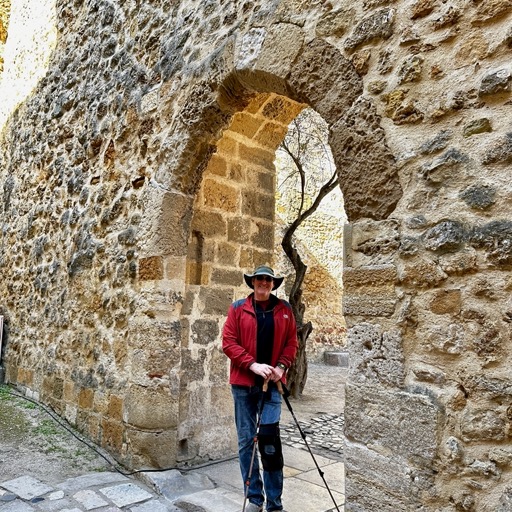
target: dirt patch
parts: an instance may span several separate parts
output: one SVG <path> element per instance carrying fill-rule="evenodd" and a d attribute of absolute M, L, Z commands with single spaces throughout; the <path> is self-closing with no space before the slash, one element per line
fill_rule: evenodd
<path fill-rule="evenodd" d="M 14 389 L 1 385 L 0 393 L 0 483 L 25 475 L 41 479 L 50 484 L 59 482 L 67 478 L 95 471 L 111 471 L 112 467 L 88 445 L 83 443 L 60 424 L 64 424 L 79 437 L 82 437 L 61 419 L 57 422 L 53 417 L 40 406 L 24 399 L 12 395 Z"/>

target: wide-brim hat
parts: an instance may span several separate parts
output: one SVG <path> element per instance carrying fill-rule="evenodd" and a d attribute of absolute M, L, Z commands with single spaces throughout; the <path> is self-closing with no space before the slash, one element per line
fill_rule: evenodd
<path fill-rule="evenodd" d="M 252 289 L 254 289 L 252 282 L 252 278 L 253 278 L 259 275 L 265 275 L 269 276 L 273 278 L 273 286 L 272 290 L 276 290 L 282 283 L 285 277 L 281 276 L 276 276 L 273 269 L 268 266 L 263 265 L 256 268 L 252 274 L 244 274 L 244 279 L 247 285 Z"/>

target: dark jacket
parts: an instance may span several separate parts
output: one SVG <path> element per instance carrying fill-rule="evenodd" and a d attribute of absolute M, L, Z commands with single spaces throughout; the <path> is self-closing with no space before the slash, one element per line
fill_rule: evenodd
<path fill-rule="evenodd" d="M 253 293 L 246 298 L 235 302 L 230 306 L 223 330 L 222 349 L 231 361 L 230 368 L 230 383 L 240 385 L 251 386 L 255 385 L 255 374 L 248 368 L 256 361 L 257 347 L 257 321 L 253 305 Z M 274 338 L 271 362 L 272 367 L 280 363 L 290 367 L 295 357 L 298 346 L 297 338 L 296 323 L 289 303 L 278 298 L 278 302 L 274 309 Z"/>

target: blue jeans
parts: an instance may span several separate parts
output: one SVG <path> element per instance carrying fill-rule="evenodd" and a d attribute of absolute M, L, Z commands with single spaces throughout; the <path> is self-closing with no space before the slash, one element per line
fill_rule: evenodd
<path fill-rule="evenodd" d="M 232 385 L 232 393 L 234 401 L 235 417 L 238 439 L 239 461 L 247 499 L 260 507 L 264 502 L 266 495 L 266 511 L 277 511 L 282 510 L 283 473 L 282 469 L 273 471 L 263 470 L 263 482 L 260 473 L 260 467 L 257 453 L 255 453 L 250 482 L 247 490 L 246 482 L 248 478 L 254 446 L 254 439 L 257 427 L 258 415 L 261 406 L 262 392 L 261 387 L 255 386 L 251 387 Z M 279 422 L 281 413 L 281 396 L 275 385 L 271 384 L 264 400 L 261 418 L 261 424 L 270 424 Z"/>

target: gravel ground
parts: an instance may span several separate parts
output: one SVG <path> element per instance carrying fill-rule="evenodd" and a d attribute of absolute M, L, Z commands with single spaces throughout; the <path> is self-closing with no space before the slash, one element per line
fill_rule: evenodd
<path fill-rule="evenodd" d="M 4 386 L 0 386 L 0 483 L 25 475 L 43 479 L 49 483 L 57 483 L 69 477 L 78 476 L 88 472 L 112 470 L 111 466 L 93 450 L 83 443 L 62 427 L 41 407 L 22 398 L 18 398 L 11 395 L 11 388 Z"/>

